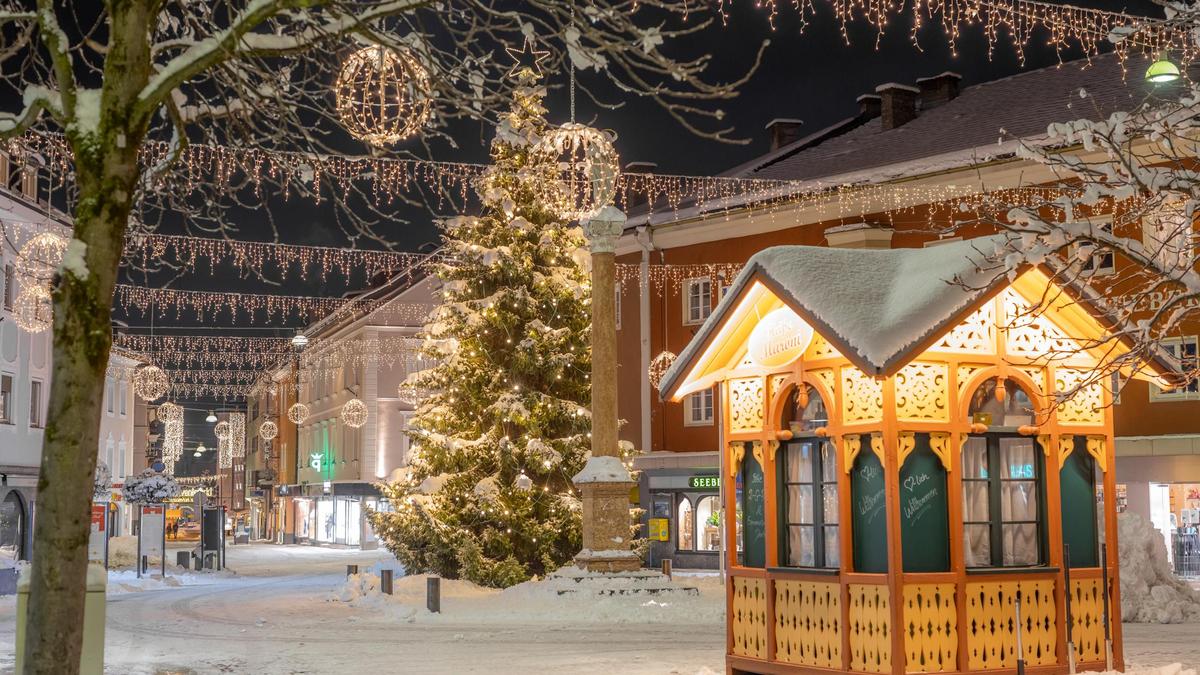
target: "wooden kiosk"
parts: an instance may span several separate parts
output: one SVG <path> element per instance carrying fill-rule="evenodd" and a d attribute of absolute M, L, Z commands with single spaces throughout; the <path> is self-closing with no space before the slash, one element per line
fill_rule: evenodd
<path fill-rule="evenodd" d="M 720 386 L 724 497 L 727 550 L 727 666 L 731 673 L 814 673 L 1015 672 L 1019 641 L 1029 673 L 1066 673 L 1072 650 L 1078 670 L 1104 670 L 1105 651 L 1100 550 L 1107 547 L 1113 666 L 1123 668 L 1114 499 L 1113 440 L 1109 378 L 1097 377 L 1098 367 L 1130 352 L 1123 343 L 1104 339 L 1111 327 L 1093 307 L 1034 267 L 1009 281 L 981 275 L 976 261 L 991 244 L 979 239 L 922 249 L 856 250 L 795 246 L 773 247 L 754 256 L 660 384 L 662 397 L 676 400 L 711 386 Z M 1168 387 L 1172 364 L 1155 359 L 1124 370 Z M 1073 624 L 1068 648 L 1067 602 Z M 1074 394 L 1055 404 L 1056 392 Z"/>

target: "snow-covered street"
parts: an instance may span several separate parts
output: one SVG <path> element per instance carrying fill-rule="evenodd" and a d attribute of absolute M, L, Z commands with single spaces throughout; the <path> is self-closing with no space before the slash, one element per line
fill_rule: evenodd
<path fill-rule="evenodd" d="M 117 673 L 467 673 L 623 673 L 686 674 L 722 672 L 724 631 L 720 589 L 714 576 L 676 577 L 701 589 L 701 596 L 591 598 L 540 593 L 518 587 L 502 593 L 443 580 L 443 614 L 433 616 L 423 609 L 424 577 L 397 579 L 394 597 L 358 593 L 359 585 L 346 584 L 345 564 L 359 564 L 364 571 L 393 563 L 388 553 L 291 546 L 252 545 L 228 548 L 229 572 L 174 575 L 171 581 L 137 580 L 131 572 L 111 572 L 107 624 L 106 672 Z M 1125 625 L 1129 668 L 1147 668 L 1178 662 L 1194 667 L 1200 663 L 1196 624 Z M 11 595 L 0 602 L 0 668 L 12 668 L 15 602 Z"/>

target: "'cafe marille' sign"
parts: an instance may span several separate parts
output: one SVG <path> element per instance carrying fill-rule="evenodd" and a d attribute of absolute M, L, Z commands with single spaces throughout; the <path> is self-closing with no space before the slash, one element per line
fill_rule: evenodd
<path fill-rule="evenodd" d="M 798 359 L 808 347 L 813 337 L 813 328 L 786 306 L 768 313 L 755 327 L 748 338 L 747 349 L 751 360 L 758 365 L 765 367 L 778 367 L 786 365 Z"/>

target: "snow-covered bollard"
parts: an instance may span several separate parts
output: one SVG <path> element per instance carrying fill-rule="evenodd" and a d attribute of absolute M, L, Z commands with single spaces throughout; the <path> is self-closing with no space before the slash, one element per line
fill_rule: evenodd
<path fill-rule="evenodd" d="M 440 577 L 430 575 L 427 579 L 427 609 L 432 613 L 440 613 Z"/>
<path fill-rule="evenodd" d="M 107 572 L 101 564 L 89 563 L 87 573 L 87 585 L 83 621 L 83 638 L 79 671 L 80 675 L 104 675 L 104 646 L 105 636 Z M 18 582 L 17 605 L 17 620 L 15 640 L 16 654 L 15 672 L 23 672 L 24 644 L 26 631 L 28 604 L 30 589 L 29 568 L 25 567 Z"/>

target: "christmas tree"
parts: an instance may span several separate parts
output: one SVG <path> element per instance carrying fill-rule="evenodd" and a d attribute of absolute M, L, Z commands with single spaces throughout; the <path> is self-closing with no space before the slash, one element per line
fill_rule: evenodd
<path fill-rule="evenodd" d="M 410 424 L 411 462 L 408 478 L 383 488 L 394 510 L 370 514 L 377 535 L 411 573 L 429 572 L 495 587 L 509 586 L 556 569 L 571 559 L 581 546 L 580 503 L 570 479 L 585 465 L 589 446 L 589 287 L 583 233 L 546 208 L 554 190 L 559 190 L 557 163 L 534 148 L 546 128 L 542 103 L 544 92 L 533 69 L 519 69 L 512 108 L 501 120 L 491 147 L 492 164 L 479 181 L 482 216 L 453 218 L 443 225 L 446 262 L 435 271 L 443 283 L 442 302 L 426 324 L 424 355 L 439 365 L 411 376 L 405 385 L 428 393 Z"/>

